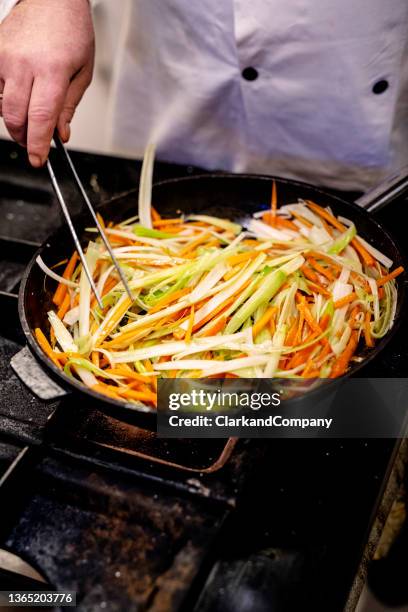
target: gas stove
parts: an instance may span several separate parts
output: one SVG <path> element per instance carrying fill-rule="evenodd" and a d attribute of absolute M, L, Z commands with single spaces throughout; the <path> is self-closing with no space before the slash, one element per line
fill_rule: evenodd
<path fill-rule="evenodd" d="M 340 610 L 358 594 L 359 583 L 350 591 L 368 542 L 373 547 L 372 527 L 380 509 L 385 512 L 383 496 L 400 445 L 397 440 L 162 440 L 150 432 L 88 408 L 83 398 L 72 396 L 47 404 L 36 399 L 17 379 L 8 364 L 24 344 L 17 313 L 17 289 L 25 267 L 39 245 L 61 221 L 46 172 L 28 169 L 24 152 L 12 143 L 0 141 L 0 400 L 0 491 L 2 512 L 0 548 L 12 552 L 36 569 L 56 591 L 76 590 L 78 610 L 222 611 L 300 610 Z M 136 187 L 141 165 L 137 161 L 74 152 L 73 159 L 95 205 Z M 383 353 L 368 366 L 370 376 L 404 377 L 408 372 L 408 320 Z M 200 169 L 157 163 L 155 180 L 200 173 Z M 397 208 L 407 202 L 397 201 L 381 213 L 383 223 L 398 237 Z M 0 565 L 0 587 L 18 583 L 18 578 Z"/>

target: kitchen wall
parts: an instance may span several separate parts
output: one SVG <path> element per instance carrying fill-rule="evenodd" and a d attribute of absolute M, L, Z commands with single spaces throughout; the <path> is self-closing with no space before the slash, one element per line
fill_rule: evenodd
<path fill-rule="evenodd" d="M 72 135 L 70 143 L 71 148 L 100 152 L 109 152 L 109 132 L 107 124 L 107 118 L 109 107 L 112 78 L 123 17 L 128 0 L 96 0 L 94 8 L 94 19 L 96 35 L 96 58 L 94 78 L 79 107 L 72 123 Z M 8 138 L 7 130 L 0 118 L 0 137 Z"/>

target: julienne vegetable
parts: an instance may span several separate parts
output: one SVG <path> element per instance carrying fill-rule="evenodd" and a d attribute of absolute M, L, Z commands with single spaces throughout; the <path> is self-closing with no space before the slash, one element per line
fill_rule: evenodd
<path fill-rule="evenodd" d="M 362 360 L 358 349 L 370 348 L 392 328 L 397 302 L 396 277 L 404 271 L 402 267 L 392 270 L 392 261 L 358 236 L 358 229 L 351 220 L 336 217 L 329 208 L 304 200 L 278 207 L 276 184 L 272 183 L 271 210 L 255 214 L 247 229 L 227 220 L 203 215 L 186 215 L 174 218 L 163 218 L 150 206 L 153 151 L 149 148 L 139 201 L 139 216 L 115 225 L 110 223 L 104 228 L 132 289 L 133 301 L 128 297 L 105 248 L 99 238 L 87 245 L 86 258 L 103 301 L 103 311 L 99 307 L 75 252 L 60 273 L 49 269 L 39 257 L 38 264 L 57 286 L 53 298 L 55 309 L 49 313 L 50 330 L 34 330 L 39 345 L 56 366 L 103 395 L 128 402 L 156 403 L 157 377 L 337 377 L 345 374 L 354 360 Z"/>

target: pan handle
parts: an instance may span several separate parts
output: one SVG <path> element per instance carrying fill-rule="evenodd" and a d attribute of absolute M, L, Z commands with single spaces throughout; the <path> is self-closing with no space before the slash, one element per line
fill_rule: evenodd
<path fill-rule="evenodd" d="M 35 395 L 41 400 L 46 401 L 51 401 L 56 400 L 68 395 L 67 391 L 61 387 L 48 376 L 34 357 L 26 345 L 20 352 L 13 356 L 10 362 L 12 369 L 24 385 Z"/>
<path fill-rule="evenodd" d="M 369 212 L 373 213 L 378 211 L 385 206 L 408 191 L 408 165 L 404 166 L 397 172 L 387 176 L 380 184 L 371 189 L 355 201 L 355 203 L 364 208 Z"/>

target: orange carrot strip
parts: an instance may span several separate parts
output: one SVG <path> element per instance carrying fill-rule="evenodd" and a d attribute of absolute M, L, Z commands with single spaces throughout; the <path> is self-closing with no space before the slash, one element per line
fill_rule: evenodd
<path fill-rule="evenodd" d="M 200 322 L 193 326 L 193 333 L 194 333 L 203 326 L 232 305 L 235 300 L 235 296 L 232 296 L 221 304 L 210 313 L 202 320 Z"/>
<path fill-rule="evenodd" d="M 335 309 L 340 308 L 354 301 L 357 297 L 356 293 L 355 292 L 351 292 L 351 293 L 336 301 L 335 301 L 333 305 Z"/>
<path fill-rule="evenodd" d="M 360 311 L 360 306 L 358 305 L 356 306 L 355 306 L 351 312 L 348 323 L 351 328 L 353 328 L 355 323 L 356 318 Z"/>
<path fill-rule="evenodd" d="M 69 280 L 74 272 L 78 259 L 78 255 L 76 250 L 71 257 L 62 275 L 63 279 Z M 67 286 L 60 282 L 54 294 L 53 301 L 57 306 L 61 305 L 67 292 Z"/>
<path fill-rule="evenodd" d="M 320 374 L 320 370 L 319 369 L 315 367 L 314 361 L 312 361 L 310 365 L 310 367 L 306 368 L 302 374 L 302 377 L 307 378 L 319 378 Z"/>
<path fill-rule="evenodd" d="M 346 227 L 335 217 L 329 213 L 326 209 L 310 201 L 307 201 L 307 205 L 315 212 L 318 214 L 337 229 L 342 232 L 346 231 Z M 374 258 L 368 253 L 364 247 L 358 240 L 358 238 L 353 238 L 351 243 L 357 251 L 364 262 L 368 266 L 372 266 L 375 262 Z"/>
<path fill-rule="evenodd" d="M 231 256 L 227 259 L 228 264 L 232 266 L 245 262 L 249 260 L 254 259 L 259 255 L 259 251 L 249 251 L 247 252 L 246 252 Z"/>
<path fill-rule="evenodd" d="M 313 268 L 323 276 L 327 278 L 328 280 L 332 282 L 335 278 L 333 274 L 331 273 L 329 269 L 324 267 L 320 264 L 312 257 L 309 256 L 308 259 Z"/>
<path fill-rule="evenodd" d="M 290 229 L 297 232 L 299 231 L 299 229 L 293 222 L 288 219 L 279 217 L 277 217 L 276 220 L 276 226 L 279 228 L 283 228 Z"/>
<path fill-rule="evenodd" d="M 57 316 L 62 320 L 68 311 L 70 307 L 70 296 L 68 291 L 67 291 L 63 300 L 57 312 Z"/>
<path fill-rule="evenodd" d="M 373 337 L 372 339 L 370 322 L 371 320 L 371 314 L 368 310 L 365 315 L 364 328 L 364 334 L 366 345 L 370 348 L 374 346 Z"/>
<path fill-rule="evenodd" d="M 195 332 L 202 327 L 217 315 L 222 313 L 226 309 L 235 301 L 237 293 L 241 293 L 250 283 L 252 279 L 248 279 L 233 295 L 222 303 L 210 313 L 202 320 L 193 327 L 193 332 Z"/>
<path fill-rule="evenodd" d="M 335 378 L 344 374 L 348 367 L 351 359 L 357 348 L 358 342 L 358 335 L 357 331 L 353 330 L 348 343 L 346 347 L 336 360 L 332 367 L 330 378 Z"/>
<path fill-rule="evenodd" d="M 191 307 L 190 311 L 188 327 L 186 331 L 185 337 L 185 341 L 188 343 L 192 342 L 191 341 L 192 333 L 193 329 L 195 312 L 195 308 L 194 303 Z"/>
<path fill-rule="evenodd" d="M 149 314 L 152 314 L 161 310 L 162 308 L 184 296 L 191 292 L 191 288 L 187 287 L 186 288 L 178 290 L 166 295 L 159 299 L 155 306 L 154 306 L 149 310 Z"/>
<path fill-rule="evenodd" d="M 295 338 L 297 332 L 298 324 L 297 319 L 295 319 L 287 333 L 285 340 L 285 346 L 293 346 Z"/>
<path fill-rule="evenodd" d="M 292 210 L 291 213 L 294 217 L 307 227 L 313 227 L 313 225 L 310 221 L 306 219 L 296 211 Z M 299 229 L 297 226 L 297 231 L 299 231 Z"/>
<path fill-rule="evenodd" d="M 308 280 L 308 285 L 312 290 L 325 296 L 326 297 L 331 297 L 331 293 L 326 289 L 322 286 L 320 284 L 309 281 Z"/>
<path fill-rule="evenodd" d="M 60 362 L 58 361 L 52 348 L 47 339 L 40 328 L 35 328 L 35 336 L 39 345 L 50 360 L 60 369 L 62 369 Z"/>
<path fill-rule="evenodd" d="M 332 352 L 332 348 L 328 342 L 322 349 L 316 357 L 318 367 L 321 367 L 322 364 L 324 359 Z"/>
<path fill-rule="evenodd" d="M 151 208 L 151 217 L 153 222 L 156 221 L 156 222 L 161 220 L 161 216 L 160 215 L 152 205 Z"/>
<path fill-rule="evenodd" d="M 335 262 L 333 258 L 331 256 L 321 252 L 312 250 L 305 254 L 306 258 L 312 257 L 316 260 L 320 260 L 325 261 L 329 263 L 331 267 L 337 271 L 341 271 L 341 266 Z"/>
<path fill-rule="evenodd" d="M 110 276 L 107 280 L 104 285 L 103 290 L 101 295 L 102 297 L 106 295 L 117 285 L 119 281 L 114 277 Z M 96 298 L 92 293 L 92 298 L 90 306 L 93 308 L 97 305 L 97 301 Z"/>
<path fill-rule="evenodd" d="M 134 300 L 130 299 L 131 298 L 126 298 L 118 310 L 115 312 L 115 316 L 103 327 L 102 332 L 98 339 L 97 344 L 99 346 L 115 328 L 119 323 Z"/>
<path fill-rule="evenodd" d="M 289 359 L 287 364 L 287 369 L 291 369 L 296 367 L 307 361 L 308 357 L 315 347 L 313 342 L 312 345 L 304 348 L 299 351 L 295 352 L 293 356 Z M 306 343 L 311 341 L 319 335 L 318 332 L 312 332 L 305 338 L 304 342 Z"/>
<path fill-rule="evenodd" d="M 97 213 L 96 214 L 97 218 L 99 222 L 103 229 L 105 229 L 106 225 L 105 227 L 105 224 L 104 220 L 102 216 L 99 212 Z"/>
<path fill-rule="evenodd" d="M 238 271 L 243 267 L 245 262 L 241 263 L 243 264 L 239 264 L 227 272 L 226 273 L 223 277 L 223 279 L 227 281 L 228 280 L 237 274 Z"/>
<path fill-rule="evenodd" d="M 304 264 L 300 267 L 304 275 L 307 279 L 312 281 L 318 284 L 319 280 L 317 275 L 308 265 Z"/>
<path fill-rule="evenodd" d="M 269 322 L 269 329 L 272 336 L 275 334 L 276 330 L 276 323 L 277 309 L 272 315 Z"/>
<path fill-rule="evenodd" d="M 99 353 L 95 351 L 93 351 L 91 355 L 91 360 L 93 364 L 97 367 L 99 367 Z"/>
<path fill-rule="evenodd" d="M 271 214 L 272 218 L 276 218 L 277 206 L 277 191 L 276 182 L 274 179 L 272 182 L 271 204 Z"/>
<path fill-rule="evenodd" d="M 91 387 L 91 389 L 97 392 L 112 398 L 115 399 L 120 399 L 120 395 L 116 392 L 120 389 L 119 388 L 114 386 L 105 384 L 106 383 L 99 382 L 99 383 Z"/>
<path fill-rule="evenodd" d="M 154 368 L 150 360 L 151 359 L 145 359 L 143 363 L 145 367 L 148 372 L 153 372 L 154 370 Z M 153 385 L 155 391 L 157 392 L 157 380 L 155 376 L 151 377 L 151 381 Z"/>
<path fill-rule="evenodd" d="M 212 237 L 210 233 L 209 232 L 207 233 L 201 234 L 198 238 L 187 245 L 182 249 L 179 252 L 179 257 L 183 257 L 189 253 L 195 250 L 197 246 L 198 246 L 207 240 L 211 237 Z"/>
<path fill-rule="evenodd" d="M 157 398 L 156 394 L 152 392 L 142 391 L 137 391 L 125 388 L 118 388 L 118 393 L 121 397 L 126 398 L 132 399 L 138 401 L 150 403 L 156 406 L 157 404 Z"/>
<path fill-rule="evenodd" d="M 262 216 L 262 220 L 266 223 L 275 227 L 280 228 L 289 229 L 298 232 L 299 229 L 293 222 L 288 219 L 277 216 L 273 218 L 271 211 L 266 211 Z M 247 244 L 248 241 L 244 240 L 241 244 Z"/>
<path fill-rule="evenodd" d="M 303 312 L 306 321 L 311 329 L 318 334 L 322 334 L 324 330 L 315 319 L 305 301 L 304 301 L 297 305 L 297 307 L 300 312 Z M 320 341 L 324 344 L 328 343 L 327 337 L 323 337 Z"/>
<path fill-rule="evenodd" d="M 205 337 L 211 336 L 215 335 L 224 329 L 227 320 L 227 316 L 223 316 L 219 318 L 219 320 L 214 323 L 214 325 L 209 328 L 201 334 L 200 333 L 200 338 Z"/>
<path fill-rule="evenodd" d="M 327 223 L 325 219 L 322 218 L 321 220 L 324 228 L 331 237 L 333 237 L 333 231 L 329 224 Z"/>
<path fill-rule="evenodd" d="M 179 218 L 163 218 L 156 220 L 153 221 L 153 227 L 160 227 L 164 225 L 176 225 L 181 224 L 185 221 L 181 217 Z"/>
<path fill-rule="evenodd" d="M 172 334 L 175 339 L 178 340 L 183 340 L 185 336 L 185 331 L 182 329 L 175 329 Z"/>
<path fill-rule="evenodd" d="M 295 345 L 297 345 L 301 343 L 303 329 L 304 321 L 304 314 L 302 311 L 300 314 L 297 332 L 295 338 L 295 342 L 294 340 Z"/>
<path fill-rule="evenodd" d="M 258 246 L 263 243 L 255 239 L 245 239 L 243 240 L 242 240 L 241 244 L 247 246 Z"/>
<path fill-rule="evenodd" d="M 404 267 L 400 266 L 390 273 L 377 279 L 377 287 L 381 287 L 388 282 L 392 280 L 404 272 Z"/>
<path fill-rule="evenodd" d="M 259 320 L 254 324 L 253 329 L 253 338 L 255 338 L 268 324 L 271 318 L 277 311 L 277 307 L 275 306 L 270 306 L 265 312 Z"/>

